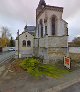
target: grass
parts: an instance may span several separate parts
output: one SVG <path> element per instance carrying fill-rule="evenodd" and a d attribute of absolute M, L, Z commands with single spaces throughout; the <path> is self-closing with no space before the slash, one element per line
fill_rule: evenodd
<path fill-rule="evenodd" d="M 20 67 L 24 69 L 26 71 L 33 76 L 37 78 L 44 76 L 48 76 L 54 78 L 59 78 L 63 76 L 64 74 L 68 74 L 70 72 L 68 70 L 64 69 L 62 69 L 58 67 L 55 65 L 48 64 L 44 64 L 40 63 L 37 59 L 31 58 L 23 60 L 20 64 Z"/>

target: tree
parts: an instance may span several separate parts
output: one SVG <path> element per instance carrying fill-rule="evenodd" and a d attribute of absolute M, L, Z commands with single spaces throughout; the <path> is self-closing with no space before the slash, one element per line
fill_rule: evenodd
<path fill-rule="evenodd" d="M 1 45 L 2 47 L 6 47 L 9 46 L 9 42 L 11 35 L 11 33 L 10 33 L 8 28 L 6 27 L 2 27 L 1 30 L 2 35 L 1 36 Z"/>
<path fill-rule="evenodd" d="M 75 37 L 77 38 L 74 38 L 72 42 L 75 44 L 73 45 L 80 46 L 80 37 Z"/>
<path fill-rule="evenodd" d="M 14 42 L 13 37 L 11 37 L 9 44 L 10 47 L 14 47 L 15 45 L 15 40 Z"/>
<path fill-rule="evenodd" d="M 11 35 L 11 34 L 8 28 L 7 27 L 3 27 L 1 28 L 2 32 L 2 38 L 5 38 L 10 39 Z"/>

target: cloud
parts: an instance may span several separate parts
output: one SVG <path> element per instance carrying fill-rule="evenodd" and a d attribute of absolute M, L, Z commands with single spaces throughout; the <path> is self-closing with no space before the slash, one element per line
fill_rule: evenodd
<path fill-rule="evenodd" d="M 72 40 L 73 38 L 78 36 L 79 34 L 80 36 L 80 28 L 79 23 L 80 25 L 80 20 L 79 15 L 80 17 L 80 12 L 78 12 L 72 17 L 71 17 L 67 20 L 69 24 L 68 23 L 69 31 L 69 40 Z"/>
<path fill-rule="evenodd" d="M 51 5 L 64 7 L 64 11 L 63 16 L 66 20 L 67 17 L 67 19 L 71 16 L 73 16 L 76 12 L 80 11 L 80 1 L 78 0 L 46 0 L 48 5 L 48 3 Z"/>
<path fill-rule="evenodd" d="M 39 0 L 0 0 L 0 14 L 2 14 L 6 16 L 18 19 L 22 21 L 30 21 L 30 24 L 32 21 L 32 25 L 34 21 L 35 23 L 35 10 L 38 5 Z M 68 18 L 73 15 L 78 11 L 79 11 L 80 5 L 80 1 L 78 0 L 45 0 L 47 3 L 48 4 L 56 6 L 60 6 L 64 7 L 64 12 L 63 16 L 64 18 Z"/>
<path fill-rule="evenodd" d="M 23 31 L 22 29 L 24 25 L 27 22 L 28 25 L 35 25 L 36 23 L 36 9 L 38 5 L 39 1 L 40 0 L 0 0 L 0 25 L 3 25 L 1 24 L 9 26 L 11 28 L 13 29 L 11 30 L 17 30 L 19 28 Z M 73 37 L 78 35 L 80 31 L 80 25 L 79 27 L 80 21 L 80 1 L 78 0 L 45 0 L 47 4 L 51 5 L 64 7 L 63 18 L 64 19 L 69 23 L 69 32 L 70 38 L 74 38 Z M 11 32 L 14 33 L 14 31 Z"/>

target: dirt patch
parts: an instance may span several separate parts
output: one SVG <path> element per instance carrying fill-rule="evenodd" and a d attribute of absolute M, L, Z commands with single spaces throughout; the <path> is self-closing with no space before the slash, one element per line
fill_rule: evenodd
<path fill-rule="evenodd" d="M 19 73 L 23 72 L 23 70 L 19 65 L 21 61 L 22 60 L 15 60 L 15 61 L 7 65 L 7 67 L 8 71 L 13 72 Z"/>

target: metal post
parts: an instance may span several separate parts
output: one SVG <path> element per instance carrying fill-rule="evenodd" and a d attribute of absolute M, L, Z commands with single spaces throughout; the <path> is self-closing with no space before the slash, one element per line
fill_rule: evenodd
<path fill-rule="evenodd" d="M 19 58 L 19 29 L 17 35 L 18 33 L 18 60 Z"/>

